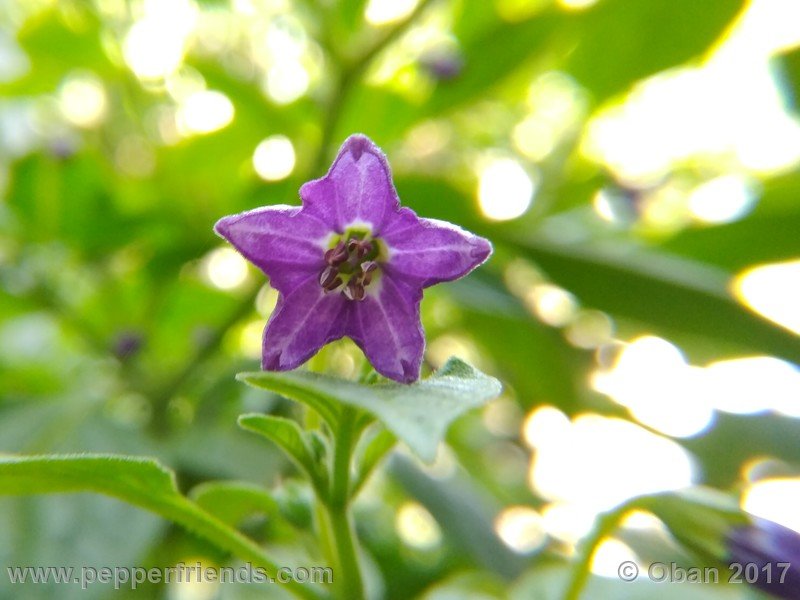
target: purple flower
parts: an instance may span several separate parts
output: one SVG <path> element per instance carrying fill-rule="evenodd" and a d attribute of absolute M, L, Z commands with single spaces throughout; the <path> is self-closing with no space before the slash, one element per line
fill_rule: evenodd
<path fill-rule="evenodd" d="M 765 591 L 779 598 L 794 599 L 800 598 L 800 534 L 771 521 L 754 517 L 752 523 L 734 528 L 727 536 L 727 544 L 730 555 L 730 560 L 739 564 L 746 570 L 741 578 L 749 577 L 748 581 Z M 757 568 L 757 573 L 749 573 L 746 569 L 748 564 L 754 564 Z"/>
<path fill-rule="evenodd" d="M 299 366 L 329 342 L 348 336 L 361 348 L 379 374 L 404 383 L 418 379 L 424 348 L 424 336 L 420 321 L 420 304 L 424 287 L 462 277 L 486 260 L 493 249 L 488 241 L 445 222 L 420 218 L 409 208 L 401 208 L 386 158 L 370 139 L 362 135 L 352 135 L 344 143 L 326 176 L 301 186 L 302 207 L 269 206 L 220 219 L 214 230 L 237 248 L 247 258 L 268 275 L 272 286 L 279 291 L 279 301 L 263 333 L 262 369 L 268 370 L 289 370 Z"/>

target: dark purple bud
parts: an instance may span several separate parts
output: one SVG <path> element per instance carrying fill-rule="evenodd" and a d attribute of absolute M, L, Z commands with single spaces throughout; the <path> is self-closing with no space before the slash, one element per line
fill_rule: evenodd
<path fill-rule="evenodd" d="M 750 524 L 733 528 L 727 537 L 730 561 L 743 567 L 742 580 L 752 584 L 775 597 L 795 600 L 800 598 L 800 534 L 771 521 L 754 517 Z M 756 567 L 748 567 L 751 563 Z M 757 566 L 758 572 L 753 572 Z"/>
<path fill-rule="evenodd" d="M 119 360 L 123 361 L 129 359 L 139 352 L 144 342 L 143 336 L 137 332 L 127 331 L 117 335 L 113 343 L 112 352 Z"/>
<path fill-rule="evenodd" d="M 464 62 L 459 52 L 455 49 L 437 49 L 427 53 L 421 58 L 420 63 L 431 75 L 437 79 L 445 81 L 452 80 L 459 76 L 462 71 L 464 66 Z"/>
<path fill-rule="evenodd" d="M 54 157 L 61 160 L 66 160 L 72 158 L 78 150 L 78 145 L 76 141 L 67 137 L 62 136 L 55 139 L 50 143 L 49 150 Z"/>

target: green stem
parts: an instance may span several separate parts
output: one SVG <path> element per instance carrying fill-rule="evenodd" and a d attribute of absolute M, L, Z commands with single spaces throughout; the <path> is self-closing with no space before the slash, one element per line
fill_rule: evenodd
<path fill-rule="evenodd" d="M 364 589 L 353 526 L 350 519 L 349 510 L 351 479 L 351 465 L 353 450 L 359 434 L 357 411 L 351 407 L 343 407 L 339 417 L 339 424 L 335 441 L 331 471 L 331 490 L 324 506 L 325 517 L 324 524 L 335 548 L 337 571 L 335 576 L 337 596 L 343 600 L 359 600 L 364 598 Z"/>
<path fill-rule="evenodd" d="M 588 580 L 590 573 L 592 559 L 597 548 L 603 540 L 614 532 L 628 513 L 641 505 L 642 498 L 635 498 L 598 517 L 598 522 L 591 535 L 583 541 L 571 574 L 569 586 L 564 595 L 564 600 L 578 600 Z"/>
<path fill-rule="evenodd" d="M 355 534 L 353 525 L 346 507 L 338 508 L 328 506 L 327 515 L 328 522 L 333 539 L 337 555 L 337 563 L 340 571 L 334 575 L 334 579 L 337 597 L 343 600 L 363 600 L 365 597 L 360 567 L 357 554 Z"/>

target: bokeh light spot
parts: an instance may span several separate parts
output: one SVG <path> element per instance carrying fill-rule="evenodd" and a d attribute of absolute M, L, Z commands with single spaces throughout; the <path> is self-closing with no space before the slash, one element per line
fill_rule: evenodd
<path fill-rule="evenodd" d="M 514 219 L 525 213 L 531 204 L 535 188 L 534 183 L 526 171 L 516 160 L 508 158 L 491 159 L 480 171 L 478 196 L 480 208 L 484 215 L 490 219 L 500 221 Z"/>
<path fill-rule="evenodd" d="M 257 146 L 253 155 L 253 165 L 257 174 L 266 181 L 276 181 L 284 179 L 290 175 L 294 169 L 296 157 L 293 143 L 284 135 L 274 135 L 264 140 Z"/>

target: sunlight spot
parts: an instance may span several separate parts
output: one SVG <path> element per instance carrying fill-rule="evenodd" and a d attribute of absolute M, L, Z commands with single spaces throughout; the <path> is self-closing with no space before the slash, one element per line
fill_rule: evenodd
<path fill-rule="evenodd" d="M 576 347 L 586 349 L 593 349 L 612 341 L 615 327 L 611 318 L 602 311 L 591 309 L 585 309 L 577 312 L 567 326 L 564 332 L 565 337 L 569 343 Z"/>
<path fill-rule="evenodd" d="M 542 524 L 547 534 L 557 539 L 570 544 L 576 544 L 592 530 L 595 522 L 596 512 L 578 504 L 557 502 L 545 506 L 542 512 Z"/>
<path fill-rule="evenodd" d="M 205 273 L 210 283 L 219 289 L 228 290 L 236 288 L 244 284 L 248 277 L 248 270 L 247 263 L 243 257 L 236 251 L 231 248 L 226 247 L 222 247 L 214 250 L 205 257 Z"/>
<path fill-rule="evenodd" d="M 239 335 L 239 349 L 245 357 L 252 359 L 257 359 L 261 357 L 262 353 L 262 337 L 264 328 L 264 324 L 263 320 L 259 319 L 248 322 L 245 326 L 241 328 Z"/>
<path fill-rule="evenodd" d="M 617 580 L 619 581 L 620 565 L 626 562 L 630 562 L 639 563 L 638 558 L 631 548 L 626 544 L 621 541 L 614 538 L 605 538 L 597 547 L 592 557 L 591 566 L 591 572 L 596 575 Z"/>
<path fill-rule="evenodd" d="M 751 268 L 737 276 L 733 284 L 733 291 L 738 300 L 755 312 L 795 333 L 800 334 L 800 259 L 781 263 L 766 264 Z"/>
<path fill-rule="evenodd" d="M 411 14 L 418 4 L 418 0 L 369 0 L 365 12 L 365 17 L 368 22 L 374 25 L 382 25 L 394 22 L 402 19 Z"/>
<path fill-rule="evenodd" d="M 268 318 L 276 307 L 279 295 L 277 291 L 269 285 L 267 283 L 261 287 L 256 297 L 255 304 L 256 311 L 264 318 Z"/>
<path fill-rule="evenodd" d="M 629 529 L 641 530 L 660 531 L 664 531 L 664 526 L 661 520 L 651 513 L 641 510 L 634 510 L 626 514 L 622 522 L 622 527 Z"/>
<path fill-rule="evenodd" d="M 455 334 L 445 334 L 435 338 L 429 342 L 426 352 L 429 360 L 438 368 L 444 365 L 449 358 L 454 356 L 460 358 L 470 364 L 477 365 L 481 364 L 480 354 L 474 344 L 471 340 L 463 336 Z"/>
<path fill-rule="evenodd" d="M 709 393 L 716 409 L 735 414 L 752 414 L 774 410 L 790 416 L 800 417 L 800 370 L 791 363 L 770 356 L 755 356 L 714 362 L 705 368 Z"/>
<path fill-rule="evenodd" d="M 532 552 L 542 547 L 547 542 L 547 535 L 544 529 L 542 516 L 535 510 L 526 506 L 511 506 L 502 511 L 495 520 L 495 529 L 498 535 L 507 546 L 516 552 L 523 554 Z"/>
<path fill-rule="evenodd" d="M 702 222 L 718 224 L 734 221 L 746 215 L 753 207 L 756 197 L 752 180 L 738 175 L 731 174 L 718 177 L 704 183 L 693 190 L 688 198 L 688 207 L 692 215 Z"/>
<path fill-rule="evenodd" d="M 177 572 L 172 581 L 167 587 L 167 593 L 168 600 L 211 600 L 218 595 L 220 582 L 203 576 L 205 569 L 215 569 L 215 565 L 204 558 L 199 557 L 186 557 L 176 564 Z"/>
<path fill-rule="evenodd" d="M 744 494 L 741 505 L 744 510 L 756 516 L 773 521 L 800 533 L 800 513 L 797 509 L 800 504 L 800 479 L 794 478 L 776 478 L 759 481 L 751 485 Z"/>
<path fill-rule="evenodd" d="M 558 0 L 559 6 L 568 10 L 582 10 L 588 8 L 592 6 L 598 2 L 598 0 Z"/>
<path fill-rule="evenodd" d="M 175 101 L 181 103 L 191 96 L 206 89 L 206 82 L 202 75 L 195 69 L 184 65 L 166 78 L 165 83 L 166 90 Z"/>
<path fill-rule="evenodd" d="M 561 439 L 569 433 L 571 426 L 570 421 L 564 413 L 552 406 L 541 406 L 528 414 L 523 424 L 523 437 L 527 445 L 534 449 L 541 449 L 545 447 L 557 445 Z"/>
<path fill-rule="evenodd" d="M 532 488 L 545 499 L 579 504 L 596 512 L 607 510 L 630 498 L 640 495 L 683 488 L 692 483 L 694 472 L 693 460 L 682 447 L 671 440 L 654 434 L 628 421 L 591 414 L 585 414 L 575 418 L 566 432 L 552 436 L 552 443 L 537 445 L 529 474 Z"/>
<path fill-rule="evenodd" d="M 594 372 L 591 381 L 592 387 L 629 409 L 630 413 L 641 423 L 673 437 L 690 437 L 700 434 L 710 426 L 713 418 L 713 410 L 708 401 L 702 377 L 702 369 L 688 365 L 679 349 L 665 340 L 651 336 L 636 338 L 623 349 L 612 369 Z"/>
<path fill-rule="evenodd" d="M 488 162 L 480 171 L 478 196 L 480 207 L 484 215 L 490 219 L 500 221 L 514 219 L 525 213 L 531 204 L 535 188 L 534 183 L 526 171 L 516 160 L 508 158 L 497 158 Z"/>
<path fill-rule="evenodd" d="M 569 323 L 576 313 L 578 308 L 577 301 L 573 295 L 564 289 L 552 284 L 547 283 L 534 286 L 525 297 L 526 304 L 537 316 L 542 322 L 555 327 L 559 327 Z"/>
<path fill-rule="evenodd" d="M 534 161 L 540 161 L 547 157 L 553 150 L 558 140 L 558 135 L 552 124 L 537 117 L 528 117 L 516 125 L 512 132 L 512 140 L 516 148 L 524 155 Z"/>
<path fill-rule="evenodd" d="M 180 66 L 183 59 L 184 47 L 184 38 L 172 31 L 168 24 L 152 20 L 143 20 L 134 24 L 128 33 L 124 41 L 123 52 L 126 62 L 138 77 L 144 80 L 157 80 L 162 79 L 172 73 Z"/>
<path fill-rule="evenodd" d="M 268 70 L 266 78 L 266 91 L 270 98 L 279 104 L 288 104 L 303 96 L 308 89 L 310 81 L 307 71 L 299 61 L 293 60 L 285 60 L 277 63 Z"/>
<path fill-rule="evenodd" d="M 440 544 L 442 535 L 438 524 L 431 514 L 419 503 L 409 501 L 403 504 L 399 509 L 396 516 L 395 527 L 402 540 L 409 545 L 421 549 L 431 549 Z"/>
<path fill-rule="evenodd" d="M 253 165 L 256 172 L 261 178 L 267 181 L 276 181 L 284 179 L 290 175 L 294 169 L 296 160 L 294 147 L 290 139 L 282 135 L 274 135 L 263 140 L 256 148 L 253 155 Z"/>
<path fill-rule="evenodd" d="M 227 96 L 217 91 L 201 91 L 192 94 L 185 99 L 176 116 L 178 129 L 183 135 L 194 134 L 207 134 L 223 128 L 232 122 L 235 112 L 233 104 Z"/>
<path fill-rule="evenodd" d="M 65 118 L 76 126 L 87 128 L 93 127 L 101 123 L 106 115 L 108 107 L 106 93 L 102 81 L 92 73 L 85 72 L 68 76 L 59 89 L 59 106 Z"/>
<path fill-rule="evenodd" d="M 530 263 L 520 258 L 515 258 L 507 265 L 503 274 L 504 281 L 510 292 L 523 299 L 535 286 L 545 282 L 545 278 L 539 270 Z"/>
<path fill-rule="evenodd" d="M 521 412 L 517 402 L 506 396 L 501 396 L 487 404 L 482 413 L 482 420 L 487 429 L 493 434 L 499 437 L 515 437 L 519 432 L 521 417 Z"/>
<path fill-rule="evenodd" d="M 595 193 L 592 203 L 595 212 L 604 220 L 610 223 L 616 222 L 620 220 L 615 208 L 618 203 L 618 198 L 607 189 L 601 189 Z"/>

